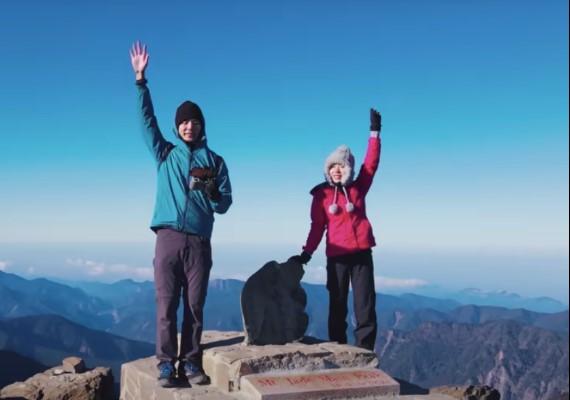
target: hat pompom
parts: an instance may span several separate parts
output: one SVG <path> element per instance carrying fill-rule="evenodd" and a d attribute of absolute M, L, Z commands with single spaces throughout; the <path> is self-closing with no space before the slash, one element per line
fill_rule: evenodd
<path fill-rule="evenodd" d="M 350 202 L 349 201 L 346 205 L 346 211 L 350 213 L 354 211 L 354 204 Z"/>
<path fill-rule="evenodd" d="M 332 214 L 336 214 L 338 212 L 338 208 L 337 204 L 331 204 L 328 208 L 329 213 Z"/>

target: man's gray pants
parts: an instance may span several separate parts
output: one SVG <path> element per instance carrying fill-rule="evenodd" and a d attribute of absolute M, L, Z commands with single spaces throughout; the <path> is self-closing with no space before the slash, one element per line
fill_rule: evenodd
<path fill-rule="evenodd" d="M 211 243 L 209 239 L 195 235 L 179 232 L 172 229 L 165 228 L 158 230 L 156 243 L 154 263 L 154 274 L 157 309 L 157 316 L 156 356 L 159 362 L 166 361 L 174 363 L 177 359 L 191 362 L 201 367 L 202 352 L 200 343 L 203 326 L 203 309 L 207 292 L 209 276 L 212 265 Z M 181 294 L 183 301 L 183 315 L 180 350 L 178 355 L 177 326 L 177 312 Z"/>

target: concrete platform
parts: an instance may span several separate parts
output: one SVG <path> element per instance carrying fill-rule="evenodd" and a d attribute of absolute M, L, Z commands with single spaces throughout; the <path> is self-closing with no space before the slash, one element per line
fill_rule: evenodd
<path fill-rule="evenodd" d="M 246 400 L 251 400 L 261 398 L 254 393 L 247 391 L 226 392 L 211 385 L 163 389 L 157 386 L 156 375 L 156 360 L 153 356 L 132 362 L 124 364 L 121 373 L 121 400 Z M 359 393 L 358 395 L 348 395 L 341 397 L 330 395 L 315 397 L 320 400 L 330 399 L 341 400 L 438 400 L 456 400 L 456 398 L 441 394 L 417 395 L 389 395 L 389 396 Z M 303 397 L 298 392 L 293 399 L 309 399 L 312 397 Z M 249 375 L 250 378 L 259 375 Z"/>
<path fill-rule="evenodd" d="M 208 331 L 203 334 L 204 354 L 204 368 L 211 380 L 211 385 L 163 389 L 157 385 L 156 358 L 150 357 L 123 364 L 121 371 L 121 400 L 243 400 L 324 399 L 399 400 L 454 400 L 449 396 L 440 394 L 400 396 L 398 383 L 377 368 L 378 360 L 373 352 L 350 346 L 327 342 L 312 344 L 295 343 L 279 346 L 246 346 L 242 343 L 244 338 L 242 332 L 218 332 Z M 283 388 L 297 389 L 290 397 L 286 397 Z M 265 382 L 265 392 L 261 393 L 259 389 L 260 382 Z"/>

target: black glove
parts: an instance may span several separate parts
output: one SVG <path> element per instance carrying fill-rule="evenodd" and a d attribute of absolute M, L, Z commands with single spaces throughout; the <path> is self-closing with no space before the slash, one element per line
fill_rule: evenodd
<path fill-rule="evenodd" d="M 212 201 L 217 201 L 221 198 L 221 194 L 219 191 L 214 178 L 205 181 L 204 191 L 207 197 Z"/>
<path fill-rule="evenodd" d="M 311 259 L 311 255 L 308 253 L 304 251 L 299 255 L 295 255 L 289 258 L 289 261 L 293 261 L 303 265 L 307 264 L 310 260 Z"/>
<path fill-rule="evenodd" d="M 380 132 L 381 128 L 381 117 L 380 113 L 376 110 L 372 108 L 370 110 L 370 130 L 372 131 L 376 131 Z"/>

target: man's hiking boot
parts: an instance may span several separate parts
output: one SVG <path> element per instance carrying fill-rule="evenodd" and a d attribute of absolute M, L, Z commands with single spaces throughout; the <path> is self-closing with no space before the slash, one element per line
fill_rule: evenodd
<path fill-rule="evenodd" d="M 159 385 L 164 388 L 168 388 L 176 386 L 175 371 L 174 367 L 172 363 L 167 361 L 164 361 L 159 363 L 157 367 L 159 372 L 158 381 Z"/>
<path fill-rule="evenodd" d="M 188 381 L 189 385 L 203 385 L 209 383 L 209 379 L 202 369 L 195 364 L 191 362 L 185 362 L 181 361 L 178 370 L 178 374 L 179 378 L 185 376 Z"/>

